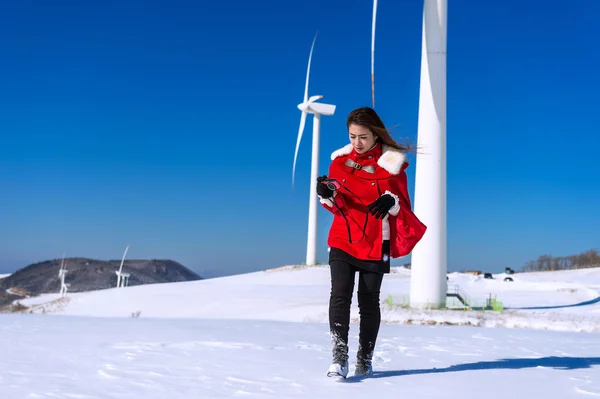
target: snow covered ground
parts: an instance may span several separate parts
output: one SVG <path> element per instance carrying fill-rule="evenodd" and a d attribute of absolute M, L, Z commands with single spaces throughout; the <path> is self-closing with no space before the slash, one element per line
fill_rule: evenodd
<path fill-rule="evenodd" d="M 504 282 L 504 275 L 495 275 L 493 280 L 461 273 L 449 273 L 449 285 L 458 285 L 476 304 L 491 296 L 504 303 L 504 312 L 452 310 L 416 311 L 402 305 L 409 295 L 410 271 L 399 268 L 385 278 L 382 290 L 382 323 L 374 360 L 375 375 L 367 379 L 351 377 L 344 382 L 332 382 L 325 375 L 331 357 L 326 314 L 329 291 L 328 267 L 286 267 L 260 272 L 191 282 L 151 285 L 69 294 L 64 299 L 53 293 L 19 301 L 30 308 L 31 314 L 0 315 L 0 398 L 214 398 L 237 397 L 278 398 L 298 397 L 329 398 L 395 397 L 416 398 L 531 398 L 559 398 L 600 397 L 600 269 L 512 274 L 513 282 Z M 351 364 L 356 353 L 358 326 L 355 322 L 350 330 Z M 356 296 L 353 301 L 353 320 L 358 320 Z M 385 301 L 390 293 L 392 306 Z"/>

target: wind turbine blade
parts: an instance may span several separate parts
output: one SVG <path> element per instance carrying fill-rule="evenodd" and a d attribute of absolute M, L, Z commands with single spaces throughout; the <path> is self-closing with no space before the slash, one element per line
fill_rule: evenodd
<path fill-rule="evenodd" d="M 119 275 L 122 271 L 122 269 L 125 257 L 127 252 L 129 248 L 129 246 L 128 244 L 123 255 L 121 263 L 119 270 Z"/>
<path fill-rule="evenodd" d="M 318 32 L 317 32 L 314 37 L 309 56 L 307 71 L 305 87 L 304 100 L 305 103 L 308 99 L 308 94 L 309 80 L 311 63 L 313 51 Z"/>
<path fill-rule="evenodd" d="M 300 123 L 295 152 L 294 159 L 293 167 L 292 182 L 292 187 L 294 187 L 294 181 L 296 165 L 297 158 L 299 147 L 303 133 L 304 128 L 307 115 L 307 112 L 302 112 Z"/>
<path fill-rule="evenodd" d="M 376 20 L 377 8 L 377 0 L 374 0 L 373 6 L 372 25 L 372 30 L 371 53 L 371 66 L 372 100 L 372 107 L 375 108 L 375 94 L 374 65 L 375 43 Z"/>
<path fill-rule="evenodd" d="M 315 96 L 311 96 L 308 100 L 308 103 L 313 103 L 313 102 L 322 98 L 324 97 L 321 95 L 313 95 Z"/>

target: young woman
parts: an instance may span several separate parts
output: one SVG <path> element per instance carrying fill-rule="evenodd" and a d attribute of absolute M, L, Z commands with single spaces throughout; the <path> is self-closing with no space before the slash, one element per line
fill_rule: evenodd
<path fill-rule="evenodd" d="M 358 376 L 372 374 L 372 358 L 381 320 L 380 307 L 380 290 L 384 274 L 390 273 L 390 259 L 408 255 L 425 233 L 426 227 L 412 212 L 407 183 L 405 154 L 409 149 L 397 144 L 392 138 L 377 113 L 368 106 L 351 111 L 347 119 L 350 144 L 332 153 L 329 175 L 318 178 L 317 191 L 321 204 L 334 215 L 328 238 L 331 279 L 331 290 L 329 308 L 329 319 L 333 348 L 333 362 L 328 371 L 328 375 L 346 377 L 348 373 L 348 338 L 351 302 L 354 288 L 355 272 L 359 274 L 357 298 L 360 312 L 359 343 L 355 372 Z"/>

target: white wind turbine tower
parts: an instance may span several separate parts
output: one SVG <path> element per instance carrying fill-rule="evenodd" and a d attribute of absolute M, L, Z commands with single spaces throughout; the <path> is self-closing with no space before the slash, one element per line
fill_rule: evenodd
<path fill-rule="evenodd" d="M 440 308 L 445 306 L 447 291 L 446 273 L 447 269 L 446 198 L 446 53 L 447 31 L 447 0 L 424 0 L 422 38 L 421 82 L 419 105 L 418 132 L 418 146 L 424 154 L 417 157 L 414 201 L 415 212 L 428 228 L 422 240 L 416 246 L 412 253 L 411 272 L 410 305 L 415 308 Z"/>
<path fill-rule="evenodd" d="M 330 104 L 316 103 L 324 96 L 318 95 L 308 97 L 308 93 L 310 70 L 313 50 L 317 35 L 316 34 L 311 47 L 309 56 L 305 87 L 304 97 L 303 102 L 297 106 L 302 111 L 294 158 L 292 180 L 292 186 L 294 186 L 294 180 L 296 164 L 299 146 L 301 141 L 306 120 L 308 114 L 313 114 L 313 127 L 312 150 L 311 171 L 309 201 L 309 212 L 306 265 L 316 265 L 317 231 L 317 219 L 318 199 L 316 191 L 319 164 L 320 122 L 321 115 L 325 115 L 329 116 L 334 114 L 336 106 Z"/>
<path fill-rule="evenodd" d="M 70 284 L 65 283 L 65 279 L 67 271 L 64 262 L 65 258 L 63 254 L 63 258 L 61 262 L 61 266 L 58 274 L 61 284 L 60 293 L 61 297 L 65 296 L 70 286 Z"/>
<path fill-rule="evenodd" d="M 123 273 L 122 270 L 124 262 L 125 257 L 129 248 L 128 244 L 123 255 L 119 270 L 117 272 L 116 270 L 117 278 L 117 288 L 120 288 L 128 285 L 128 282 L 130 275 L 129 273 Z"/>

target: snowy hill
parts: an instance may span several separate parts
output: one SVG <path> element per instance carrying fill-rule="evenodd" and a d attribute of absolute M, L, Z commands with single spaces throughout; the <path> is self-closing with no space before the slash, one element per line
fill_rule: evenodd
<path fill-rule="evenodd" d="M 264 398 L 295 397 L 339 398 L 383 397 L 429 398 L 433 397 L 488 398 L 528 398 L 534 395 L 546 398 L 600 397 L 600 269 L 514 274 L 512 282 L 505 282 L 503 273 L 491 279 L 459 273 L 449 273 L 448 285 L 458 285 L 476 304 L 491 296 L 504 303 L 504 311 L 458 310 L 416 311 L 402 305 L 410 294 L 410 271 L 399 267 L 384 279 L 382 290 L 382 325 L 374 360 L 375 376 L 365 379 L 350 377 L 345 383 L 335 383 L 324 376 L 330 360 L 328 328 L 329 267 L 287 267 L 252 273 L 197 281 L 148 285 L 71 294 L 64 298 L 49 294 L 20 301 L 31 313 L 0 316 L 1 350 L 7 360 L 0 365 L 0 398 L 80 397 L 85 398 L 211 398 L 247 396 Z M 350 336 L 351 362 L 356 354 L 359 315 L 354 295 Z"/>
<path fill-rule="evenodd" d="M 69 292 L 84 292 L 105 289 L 116 286 L 117 276 L 115 272 L 119 269 L 121 260 L 102 260 L 86 258 L 66 258 L 49 260 L 32 264 L 20 269 L 0 280 L 0 293 L 12 292 L 8 299 L 0 297 L 0 306 L 7 304 L 22 297 L 35 296 L 52 290 L 59 291 L 61 286 L 59 272 L 64 264 L 67 271 L 65 281 L 69 285 Z M 130 259 L 123 262 L 123 273 L 129 273 L 128 285 L 133 287 L 137 285 L 200 280 L 201 277 L 181 264 L 169 259 Z"/>
<path fill-rule="evenodd" d="M 115 288 L 84 293 L 73 293 L 63 300 L 57 300 L 59 295 L 51 294 L 19 301 L 23 305 L 32 307 L 30 312 L 85 316 L 114 317 L 128 317 L 137 312 L 143 317 L 164 318 L 190 318 L 243 319 L 306 322 L 327 322 L 330 282 L 328 266 L 312 267 L 288 266 L 271 270 L 198 281 L 139 286 L 122 289 Z M 600 269 L 589 269 L 554 272 L 522 273 L 511 275 L 513 282 L 504 282 L 505 274 L 493 275 L 494 279 L 458 273 L 449 274 L 448 286 L 458 285 L 470 298 L 472 303 L 483 305 L 490 296 L 502 302 L 505 309 L 503 313 L 475 311 L 418 311 L 407 308 L 410 291 L 410 270 L 395 267 L 392 273 L 385 278 L 382 287 L 382 319 L 383 323 L 442 324 L 456 324 L 482 326 L 518 327 L 570 331 L 600 331 Z M 353 318 L 358 318 L 356 291 L 353 300 Z M 449 300 L 449 304 L 458 309 L 464 308 L 457 300 Z M 392 307 L 387 304 L 388 294 L 392 296 Z"/>

